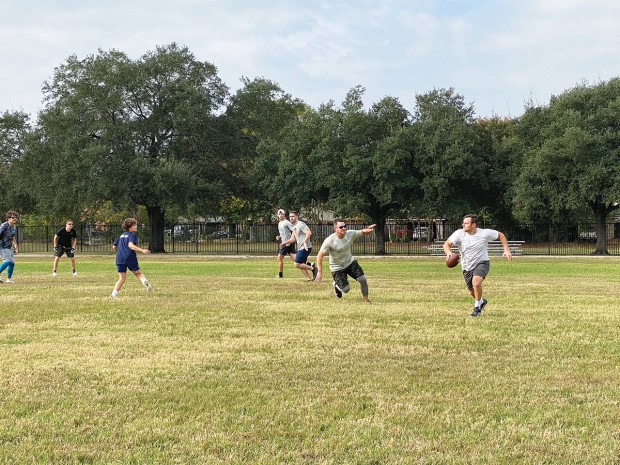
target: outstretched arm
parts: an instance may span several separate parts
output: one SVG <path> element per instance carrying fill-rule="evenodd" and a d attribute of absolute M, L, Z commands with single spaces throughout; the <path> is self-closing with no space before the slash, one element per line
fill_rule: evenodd
<path fill-rule="evenodd" d="M 376 224 L 372 224 L 366 228 L 361 230 L 363 235 L 366 236 L 371 234 L 374 230 L 376 226 Z"/>

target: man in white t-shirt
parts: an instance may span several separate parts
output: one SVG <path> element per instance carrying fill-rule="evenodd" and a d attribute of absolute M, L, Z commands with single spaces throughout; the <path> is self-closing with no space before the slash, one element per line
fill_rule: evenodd
<path fill-rule="evenodd" d="M 286 218 L 286 212 L 282 209 L 278 209 L 277 216 L 279 220 L 278 229 L 279 234 L 276 236 L 276 240 L 280 241 L 280 245 L 277 259 L 278 267 L 278 274 L 275 278 L 283 278 L 284 256 L 289 255 L 293 261 L 295 258 L 295 248 L 294 244 L 286 242 L 291 238 L 294 227 L 292 223 Z"/>
<path fill-rule="evenodd" d="M 367 236 L 373 232 L 375 228 L 375 224 L 371 225 L 364 229 L 360 230 L 347 230 L 347 226 L 344 220 L 337 218 L 334 222 L 334 233 L 327 237 L 324 241 L 317 256 L 317 272 L 316 281 L 320 284 L 322 277 L 322 262 L 324 255 L 329 254 L 329 267 L 332 274 L 334 293 L 338 298 L 342 298 L 343 293 L 349 292 L 350 288 L 347 276 L 350 276 L 360 283 L 363 299 L 369 303 L 367 280 L 361 267 L 353 257 L 351 248 L 353 243 L 363 236 Z"/>
<path fill-rule="evenodd" d="M 459 249 L 461 266 L 466 285 L 475 302 L 473 311 L 470 316 L 478 318 L 488 301 L 482 297 L 482 284 L 490 269 L 490 261 L 488 253 L 488 242 L 499 240 L 504 248 L 503 256 L 512 262 L 512 255 L 505 235 L 497 230 L 477 228 L 477 215 L 469 214 L 463 217 L 462 228 L 454 232 L 442 245 L 447 258 L 452 254 L 451 247 L 455 246 Z"/>
<path fill-rule="evenodd" d="M 315 264 L 307 261 L 312 251 L 312 244 L 311 239 L 312 233 L 310 228 L 303 221 L 299 220 L 299 215 L 297 211 L 291 210 L 289 213 L 289 219 L 293 226 L 292 237 L 286 241 L 281 243 L 281 247 L 287 246 L 296 242 L 297 250 L 294 260 L 295 267 L 299 269 L 308 281 L 314 281 L 316 277 L 317 271 Z"/>

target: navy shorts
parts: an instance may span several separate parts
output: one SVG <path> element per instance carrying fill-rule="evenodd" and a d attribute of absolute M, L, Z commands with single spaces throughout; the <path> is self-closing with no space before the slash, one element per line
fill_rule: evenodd
<path fill-rule="evenodd" d="M 117 263 L 116 265 L 117 267 L 117 271 L 120 273 L 126 273 L 128 269 L 133 272 L 139 271 L 139 266 L 137 261 L 133 262 L 125 263 L 121 264 Z"/>
<path fill-rule="evenodd" d="M 312 250 L 312 247 L 311 247 L 307 249 L 309 250 L 303 249 L 299 249 L 296 254 L 295 260 L 295 263 L 304 264 L 307 262 L 307 259 L 310 254 Z"/>

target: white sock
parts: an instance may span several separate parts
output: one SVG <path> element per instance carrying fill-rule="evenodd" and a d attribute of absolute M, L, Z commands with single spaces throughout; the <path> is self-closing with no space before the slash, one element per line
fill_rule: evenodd
<path fill-rule="evenodd" d="M 480 305 L 482 301 L 483 300 L 477 300 L 479 301 L 475 301 L 475 307 L 480 307 Z"/>
<path fill-rule="evenodd" d="M 117 297 L 118 293 L 118 291 L 117 290 L 113 290 L 111 296 L 113 297 Z"/>
<path fill-rule="evenodd" d="M 146 284 L 148 281 L 146 277 L 144 276 L 143 275 L 140 279 L 143 284 Z"/>

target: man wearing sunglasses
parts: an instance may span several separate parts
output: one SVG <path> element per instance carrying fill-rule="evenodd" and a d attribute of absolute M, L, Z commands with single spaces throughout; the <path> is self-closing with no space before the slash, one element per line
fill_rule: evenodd
<path fill-rule="evenodd" d="M 347 278 L 350 276 L 360 283 L 363 298 L 366 302 L 370 302 L 367 281 L 362 268 L 352 254 L 352 244 L 361 237 L 370 235 L 374 230 L 377 225 L 373 224 L 362 230 L 347 230 L 347 226 L 345 221 L 337 218 L 334 222 L 334 233 L 327 237 L 324 241 L 317 256 L 317 274 L 316 281 L 320 284 L 322 277 L 322 262 L 324 255 L 329 254 L 329 266 L 333 279 L 333 287 L 334 293 L 338 298 L 342 298 L 343 293 L 348 293 L 351 289 Z"/>
<path fill-rule="evenodd" d="M 19 249 L 16 237 L 16 224 L 18 220 L 18 213 L 14 211 L 8 211 L 6 215 L 8 220 L 0 225 L 0 255 L 3 261 L 0 267 L 0 274 L 7 268 L 7 276 L 6 283 L 13 283 L 12 276 L 14 268 L 14 259 L 13 248 L 17 254 Z M 0 276 L 0 283 L 3 282 Z"/>
<path fill-rule="evenodd" d="M 58 263 L 62 255 L 66 253 L 67 257 L 70 259 L 72 267 L 72 275 L 77 276 L 75 257 L 75 250 L 77 243 L 77 235 L 74 226 L 73 220 L 68 219 L 65 226 L 59 229 L 56 233 L 53 240 L 54 252 L 54 259 L 52 276 L 56 276 Z"/>

